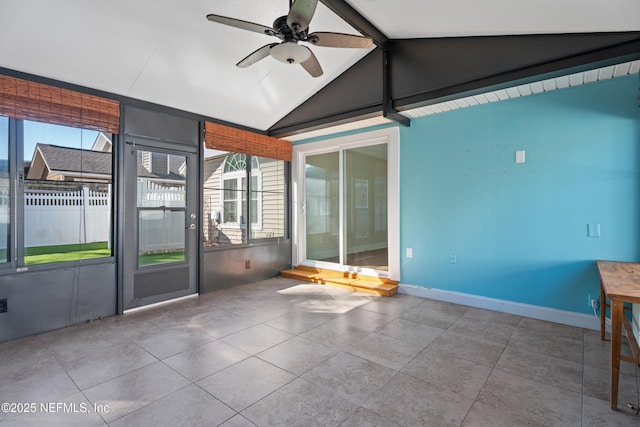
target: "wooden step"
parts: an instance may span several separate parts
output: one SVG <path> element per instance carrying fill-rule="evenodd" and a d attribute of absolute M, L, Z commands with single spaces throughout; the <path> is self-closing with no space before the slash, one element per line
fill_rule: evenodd
<path fill-rule="evenodd" d="M 342 272 L 331 270 L 302 266 L 298 266 L 293 269 L 280 271 L 281 276 L 315 283 L 330 285 L 383 296 L 390 296 L 397 293 L 398 286 L 396 281 L 390 279 L 371 276 L 361 275 L 351 272 Z"/>

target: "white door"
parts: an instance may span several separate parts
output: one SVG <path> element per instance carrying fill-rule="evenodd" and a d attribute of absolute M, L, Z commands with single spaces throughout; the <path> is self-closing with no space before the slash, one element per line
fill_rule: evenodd
<path fill-rule="evenodd" d="M 354 271 L 397 279 L 399 275 L 398 162 L 398 134 L 396 129 L 386 130 L 296 146 L 296 170 L 294 176 L 298 183 L 295 203 L 300 208 L 296 210 L 297 264 L 349 271 Z"/>

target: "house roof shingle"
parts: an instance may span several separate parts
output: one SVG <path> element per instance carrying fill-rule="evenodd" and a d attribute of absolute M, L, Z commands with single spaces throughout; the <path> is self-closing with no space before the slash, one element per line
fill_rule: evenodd
<path fill-rule="evenodd" d="M 39 150 L 50 171 L 91 174 L 112 175 L 112 153 L 59 146 L 55 145 L 38 143 L 35 150 Z M 179 156 L 172 156 L 170 164 L 171 171 L 167 174 L 161 174 L 148 171 L 138 160 L 137 173 L 139 177 L 165 179 L 182 181 L 186 178 L 178 173 L 183 161 Z"/>
<path fill-rule="evenodd" d="M 50 170 L 70 172 L 79 172 L 97 174 L 111 175 L 112 171 L 112 153 L 95 151 L 38 143 L 35 150 L 39 149 Z"/>

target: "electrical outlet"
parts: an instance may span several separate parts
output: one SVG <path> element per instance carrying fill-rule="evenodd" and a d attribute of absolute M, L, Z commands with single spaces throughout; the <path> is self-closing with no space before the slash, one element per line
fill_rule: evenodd
<path fill-rule="evenodd" d="M 251 268 L 251 264 L 250 260 L 245 260 L 245 269 L 249 269 Z"/>
<path fill-rule="evenodd" d="M 4 313 L 8 311 L 7 308 L 7 299 L 5 298 L 1 299 L 0 300 L 0 313 Z"/>
<path fill-rule="evenodd" d="M 599 300 L 597 299 L 591 299 L 591 308 L 594 310 L 598 310 L 599 306 Z"/>
<path fill-rule="evenodd" d="M 457 254 L 455 253 L 450 253 L 449 256 L 449 263 L 453 264 L 457 264 Z"/>

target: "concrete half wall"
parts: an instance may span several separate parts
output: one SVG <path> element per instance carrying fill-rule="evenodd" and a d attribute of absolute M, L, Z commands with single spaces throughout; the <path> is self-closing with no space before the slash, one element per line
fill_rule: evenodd
<path fill-rule="evenodd" d="M 20 273 L 0 277 L 0 286 L 3 298 L 7 298 L 7 313 L 0 313 L 0 342 L 34 334 L 116 314 L 115 263 L 96 264 Z"/>

